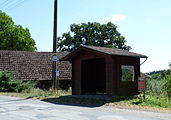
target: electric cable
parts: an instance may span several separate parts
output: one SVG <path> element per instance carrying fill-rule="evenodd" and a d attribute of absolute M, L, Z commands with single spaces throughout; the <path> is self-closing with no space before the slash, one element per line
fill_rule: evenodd
<path fill-rule="evenodd" d="M 19 0 L 9 6 L 7 7 L 9 8 L 5 9 L 5 11 L 9 11 L 18 7 L 22 6 L 24 2 L 25 3 L 27 0 Z"/>
<path fill-rule="evenodd" d="M 5 0 L 4 3 L 3 1 L 1 5 L 0 3 L 0 9 L 4 8 L 5 7 L 12 2 L 9 0 Z"/>
<path fill-rule="evenodd" d="M 9 11 L 18 7 L 22 6 L 24 2 L 28 1 L 26 0 L 6 0 L 0 5 L 0 9 L 4 11 Z"/>

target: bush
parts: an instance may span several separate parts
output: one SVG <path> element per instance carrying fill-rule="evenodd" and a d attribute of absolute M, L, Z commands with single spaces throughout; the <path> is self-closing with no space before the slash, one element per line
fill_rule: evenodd
<path fill-rule="evenodd" d="M 153 79 L 147 81 L 147 91 L 146 92 L 150 94 L 157 94 L 155 95 L 159 96 L 164 94 L 163 88 L 162 90 L 163 87 L 166 83 L 166 81 L 162 79 L 161 80 L 155 79 L 151 78 Z"/>
<path fill-rule="evenodd" d="M 14 80 L 13 74 L 8 72 L 0 72 L 0 91 L 3 92 L 20 92 L 27 89 L 31 89 L 35 87 L 34 86 L 38 83 L 37 82 L 33 81 L 30 81 L 24 82 L 20 80 Z"/>
<path fill-rule="evenodd" d="M 165 78 L 165 82 L 166 81 L 162 88 L 163 88 L 163 90 L 167 93 L 168 97 L 171 97 L 171 75 L 167 75 Z"/>
<path fill-rule="evenodd" d="M 146 91 L 148 94 L 155 95 L 159 97 L 169 97 L 167 98 L 171 97 L 171 69 L 169 69 L 169 70 L 161 72 L 162 73 L 153 74 L 151 79 L 147 81 L 147 89 Z"/>

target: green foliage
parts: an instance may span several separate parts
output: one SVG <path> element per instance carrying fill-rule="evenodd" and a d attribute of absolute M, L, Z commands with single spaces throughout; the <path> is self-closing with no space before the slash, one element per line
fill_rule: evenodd
<path fill-rule="evenodd" d="M 2 72 L 0 72 L 0 91 L 3 92 L 20 92 L 27 89 L 31 89 L 35 87 L 34 86 L 38 83 L 37 82 L 33 81 L 30 81 L 24 82 L 20 80 L 14 80 L 12 73 Z"/>
<path fill-rule="evenodd" d="M 151 80 L 148 80 L 147 83 L 147 93 L 150 94 L 154 94 L 159 97 L 163 96 L 167 96 L 168 98 L 171 97 L 171 69 L 169 69 L 160 73 L 154 74 L 153 73 Z"/>
<path fill-rule="evenodd" d="M 147 93 L 151 93 L 149 94 L 153 93 L 154 95 L 154 93 L 159 96 L 164 94 L 163 90 L 162 92 L 162 87 L 165 85 L 166 81 L 162 79 L 161 80 L 157 79 L 153 79 L 153 76 L 152 79 L 147 81 Z"/>
<path fill-rule="evenodd" d="M 10 73 L 0 72 L 0 91 L 6 91 L 10 89 L 11 89 L 10 87 L 10 83 L 9 85 L 8 81 L 12 81 L 13 79 L 12 74 Z"/>
<path fill-rule="evenodd" d="M 159 73 L 153 74 L 151 79 L 147 80 L 147 88 L 146 90 L 147 96 L 145 100 L 137 100 L 137 103 L 140 105 L 147 106 L 162 107 L 167 108 L 171 108 L 171 67 L 170 69 L 163 71 Z"/>
<path fill-rule="evenodd" d="M 34 39 L 32 39 L 30 33 L 29 29 L 25 28 L 24 28 L 20 25 L 14 25 L 14 22 L 11 17 L 10 17 L 4 13 L 5 12 L 0 11 L 0 50 L 14 50 L 29 51 L 33 51 L 37 49 L 35 45 L 36 45 Z"/>
<path fill-rule="evenodd" d="M 106 24 L 102 24 L 94 22 L 88 22 L 88 24 L 84 23 L 80 24 L 72 24 L 70 27 L 70 32 L 62 34 L 62 36 L 60 37 L 58 37 L 58 44 L 57 46 L 58 50 L 63 51 L 71 51 L 77 48 L 81 45 L 99 46 L 104 47 L 117 48 L 126 50 L 130 50 L 132 48 L 129 46 L 125 45 L 126 41 L 124 37 L 118 32 L 115 25 L 110 22 Z"/>
<path fill-rule="evenodd" d="M 166 77 L 165 75 L 165 81 L 166 81 L 163 87 L 164 91 L 166 91 L 169 97 L 171 97 L 171 75 L 167 75 Z"/>

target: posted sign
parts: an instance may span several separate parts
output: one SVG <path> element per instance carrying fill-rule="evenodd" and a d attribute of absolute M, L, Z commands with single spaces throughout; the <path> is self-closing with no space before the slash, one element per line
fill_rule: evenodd
<path fill-rule="evenodd" d="M 60 76 L 60 72 L 58 71 L 56 71 L 56 76 L 59 77 Z"/>
<path fill-rule="evenodd" d="M 52 59 L 53 62 L 57 62 L 58 59 L 57 56 L 53 56 Z"/>
<path fill-rule="evenodd" d="M 138 89 L 141 90 L 145 90 L 146 86 L 146 83 L 145 78 L 141 77 L 139 77 L 138 80 Z"/>

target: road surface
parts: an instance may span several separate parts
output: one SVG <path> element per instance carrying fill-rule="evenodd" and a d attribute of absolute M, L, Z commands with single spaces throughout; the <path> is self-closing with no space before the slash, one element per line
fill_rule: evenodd
<path fill-rule="evenodd" d="M 171 114 L 167 113 L 161 113 L 153 112 L 141 111 L 122 109 L 114 108 L 110 109 L 105 107 L 86 107 L 76 106 L 66 105 L 54 104 L 41 101 L 37 100 L 25 99 L 10 97 L 4 96 L 0 96 L 0 120 L 171 120 Z"/>

